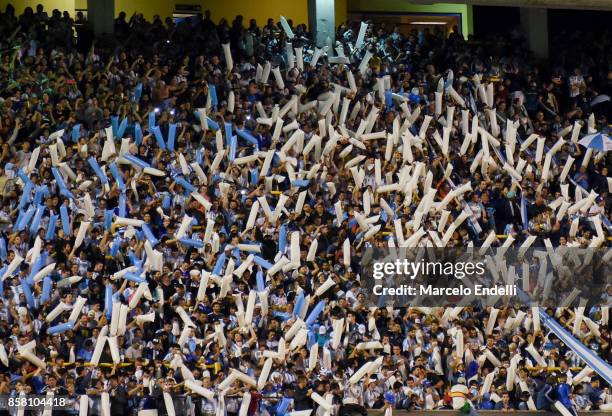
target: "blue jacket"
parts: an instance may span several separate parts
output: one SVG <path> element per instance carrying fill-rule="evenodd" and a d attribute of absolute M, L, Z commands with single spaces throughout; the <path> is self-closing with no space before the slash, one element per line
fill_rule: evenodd
<path fill-rule="evenodd" d="M 556 394 L 557 398 L 563 405 L 569 409 L 572 409 L 573 407 L 570 397 L 571 389 L 569 385 L 565 383 L 560 383 L 556 388 Z"/>
<path fill-rule="evenodd" d="M 539 410 L 549 410 L 551 405 L 554 401 L 554 396 L 553 387 L 549 384 L 544 384 L 541 389 L 537 392 L 536 403 L 536 408 Z"/>

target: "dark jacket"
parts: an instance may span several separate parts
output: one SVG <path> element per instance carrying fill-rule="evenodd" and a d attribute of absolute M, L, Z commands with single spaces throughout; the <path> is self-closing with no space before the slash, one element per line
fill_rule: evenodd
<path fill-rule="evenodd" d="M 109 394 L 110 398 L 111 412 L 111 416 L 123 416 L 127 414 L 128 410 L 128 396 L 127 391 L 125 387 L 120 385 L 110 390 Z"/>

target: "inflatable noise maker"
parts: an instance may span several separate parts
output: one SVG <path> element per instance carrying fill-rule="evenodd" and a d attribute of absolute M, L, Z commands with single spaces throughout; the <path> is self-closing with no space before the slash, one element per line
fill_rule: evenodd
<path fill-rule="evenodd" d="M 46 363 L 37 356 L 33 351 L 35 347 L 35 340 L 23 346 L 18 347 L 18 353 L 21 357 L 25 359 L 35 366 L 43 370 L 47 369 L 46 368 Z"/>
<path fill-rule="evenodd" d="M 26 299 L 26 301 L 29 307 L 33 308 L 37 307 L 36 306 L 32 292 L 32 290 L 26 279 L 21 279 L 21 284 L 24 295 Z"/>
<path fill-rule="evenodd" d="M 47 330 L 48 335 L 56 335 L 72 330 L 81 312 L 87 301 L 87 299 L 79 296 L 74 305 L 68 305 L 62 302 L 61 302 L 46 316 L 46 322 L 51 323 L 66 311 L 72 311 L 67 322 L 66 322 L 51 326 Z"/>
<path fill-rule="evenodd" d="M 93 157 L 88 158 L 88 162 L 94 172 L 100 179 L 101 183 L 105 185 L 108 184 L 108 179 L 105 173 L 103 172 L 96 159 L 92 156 Z"/>
<path fill-rule="evenodd" d="M 110 165 L 109 163 L 109 168 L 113 177 L 114 177 L 117 184 L 117 187 L 123 192 L 125 192 L 126 188 L 122 175 L 116 164 L 117 163 L 111 163 Z"/>
<path fill-rule="evenodd" d="M 73 194 L 69 191 L 63 178 L 57 168 L 53 167 L 51 169 L 53 175 L 60 190 L 60 194 L 65 196 L 71 199 L 75 199 L 74 198 Z"/>
<path fill-rule="evenodd" d="M 47 333 L 50 335 L 56 335 L 73 329 L 74 325 L 72 322 L 68 322 L 60 324 L 59 324 L 55 326 L 47 328 Z"/>

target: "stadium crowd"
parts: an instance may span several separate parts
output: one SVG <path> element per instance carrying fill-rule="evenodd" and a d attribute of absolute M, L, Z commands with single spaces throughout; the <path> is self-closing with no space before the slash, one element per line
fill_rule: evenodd
<path fill-rule="evenodd" d="M 317 49 L 306 26 L 287 21 L 290 31 L 271 18 L 262 28 L 253 20 L 215 21 L 208 11 L 200 20 L 166 21 L 122 14 L 115 20 L 115 35 L 94 39 L 84 16 L 29 8 L 21 16 L 9 5 L 0 16 L 0 254 L 4 268 L 0 269 L 0 395 L 53 394 L 73 397 L 75 409 L 86 404 L 91 414 L 105 414 L 104 400 L 109 399 L 111 415 L 129 415 L 149 408 L 168 415 L 168 392 L 173 397 L 176 414 L 214 415 L 277 415 L 313 409 L 317 415 L 358 413 L 366 409 L 495 409 L 503 411 L 551 408 L 559 400 L 571 413 L 612 404 L 610 386 L 557 337 L 536 326 L 530 307 L 515 326 L 521 308 L 501 306 L 488 332 L 492 308 L 469 304 L 449 314 L 449 308 L 369 307 L 359 260 L 366 247 L 398 245 L 425 230 L 413 243 L 462 247 L 499 246 L 511 239 L 516 247 L 534 235 L 533 247 L 608 247 L 610 239 L 610 153 L 588 150 L 576 142 L 586 134 L 609 131 L 609 103 L 596 97 L 612 94 L 611 36 L 609 31 L 540 63 L 530 55 L 519 32 L 509 45 L 495 39 L 466 41 L 460 33 L 424 30 L 409 33 L 369 22 L 363 46 L 358 45 L 359 22 L 338 26 L 336 44 Z M 598 301 L 587 307 L 574 335 L 608 363 L 611 357 L 608 312 L 612 291 L 609 285 Z M 578 311 L 552 304 L 546 311 L 572 332 Z M 446 209 L 421 210 L 432 188 L 434 205 L 466 184 L 470 191 L 451 199 Z M 357 380 L 350 379 L 365 363 L 378 359 L 376 367 Z M 544 366 L 528 350 L 532 345 L 542 357 Z M 221 45 L 229 43 L 233 66 Z M 579 200 L 589 201 L 572 211 Z"/>

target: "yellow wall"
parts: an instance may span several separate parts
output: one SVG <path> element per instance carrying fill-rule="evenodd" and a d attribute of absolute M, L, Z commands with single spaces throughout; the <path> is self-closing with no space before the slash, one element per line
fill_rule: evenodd
<path fill-rule="evenodd" d="M 135 12 L 143 13 L 146 19 L 150 19 L 157 14 L 164 18 L 172 15 L 176 3 L 183 4 L 194 4 L 201 5 L 202 11 L 211 9 L 213 20 L 218 21 L 223 16 L 231 22 L 237 14 L 243 14 L 246 24 L 250 18 L 256 18 L 259 25 L 265 24 L 267 18 L 271 17 L 278 21 L 280 15 L 293 20 L 294 24 L 308 23 L 308 0 L 178 0 L 115 0 L 115 15 L 124 10 L 129 17 Z M 34 9 L 37 4 L 42 3 L 48 12 L 56 8 L 62 11 L 67 10 L 73 15 L 75 9 L 87 9 L 87 0 L 0 0 L 0 6 L 3 10 L 9 2 L 15 7 L 17 14 L 21 14 L 27 5 Z M 342 20 L 346 20 L 346 0 L 336 0 L 336 11 L 343 9 Z M 344 7 L 338 8 L 338 4 L 344 4 Z"/>
<path fill-rule="evenodd" d="M 115 0 L 115 12 L 125 11 L 129 17 L 136 11 L 144 14 L 145 18 L 150 19 L 156 14 L 163 18 L 173 15 L 175 3 L 184 4 L 198 4 L 202 6 L 202 11 L 211 10 L 213 21 L 218 22 L 223 16 L 231 23 L 237 14 L 243 14 L 246 26 L 250 18 L 255 18 L 260 26 L 265 24 L 267 18 L 271 17 L 278 21 L 280 15 L 293 20 L 294 24 L 308 23 L 308 0 L 302 0 L 178 0 L 174 1 L 160 0 Z"/>
<path fill-rule="evenodd" d="M 347 20 L 347 0 L 335 0 L 335 18 L 336 26 L 338 26 L 342 23 L 346 22 Z"/>
<path fill-rule="evenodd" d="M 260 26 L 266 23 L 267 18 L 271 17 L 278 21 L 280 15 L 293 20 L 294 24 L 308 23 L 308 0 L 176 0 L 172 1 L 164 0 L 115 0 L 115 15 L 124 10 L 129 17 L 135 12 L 141 12 L 149 21 L 156 14 L 164 18 L 172 15 L 176 3 L 183 4 L 196 4 L 201 5 L 202 11 L 211 10 L 213 20 L 217 22 L 224 16 L 230 23 L 238 14 L 242 14 L 247 25 L 249 19 L 255 18 Z M 48 12 L 56 8 L 62 11 L 67 10 L 73 15 L 75 9 L 87 9 L 87 0 L 0 0 L 0 7 L 4 8 L 9 3 L 14 5 L 18 14 L 21 14 L 26 6 L 34 7 L 41 2 Z M 347 0 L 335 0 L 336 23 L 338 24 L 347 20 Z M 371 0 L 372 4 L 378 0 Z"/>
<path fill-rule="evenodd" d="M 26 7 L 31 7 L 35 12 L 37 4 L 43 4 L 48 14 L 50 15 L 53 9 L 57 9 L 61 11 L 68 11 L 74 17 L 75 0 L 0 0 L 0 7 L 3 12 L 7 4 L 12 4 L 15 8 L 16 14 L 21 15 Z"/>
<path fill-rule="evenodd" d="M 225 17 L 231 24 L 236 15 L 240 14 L 244 17 L 245 25 L 248 24 L 249 19 L 255 18 L 259 26 L 264 25 L 269 17 L 278 21 L 281 14 L 288 19 L 292 19 L 294 25 L 303 23 L 308 24 L 308 0 L 303 0 L 210 0 L 206 1 L 202 1 L 202 10 L 211 10 L 212 18 L 216 23 L 221 17 Z"/>
<path fill-rule="evenodd" d="M 128 20 L 134 13 L 142 13 L 147 20 L 152 20 L 153 16 L 157 14 L 163 19 L 166 17 L 171 16 L 174 10 L 174 2 L 157 0 L 115 0 L 115 14 L 117 15 L 122 11 L 126 12 Z M 194 2 L 184 1 L 186 2 L 180 1 L 181 4 L 189 4 Z"/>
<path fill-rule="evenodd" d="M 278 21 L 280 15 L 293 20 L 294 24 L 304 23 L 308 24 L 308 0 L 176 0 L 172 1 L 164 0 L 115 0 L 115 15 L 124 10 L 129 17 L 135 12 L 143 13 L 145 17 L 150 20 L 156 14 L 164 18 L 172 15 L 175 3 L 186 4 L 198 4 L 202 6 L 202 11 L 211 9 L 213 21 L 219 21 L 222 16 L 231 22 L 237 14 L 243 14 L 246 25 L 249 19 L 255 18 L 260 26 L 266 23 L 267 18 L 271 17 Z M 347 10 L 351 12 L 365 12 L 369 11 L 380 12 L 447 13 L 461 13 L 464 33 L 471 34 L 473 30 L 472 6 L 463 4 L 437 3 L 427 5 L 411 4 L 406 0 L 335 0 L 335 19 L 337 24 L 347 21 Z M 34 7 L 40 3 L 44 4 L 48 13 L 56 8 L 62 11 L 67 10 L 73 15 L 75 9 L 87 9 L 87 0 L 0 0 L 0 8 L 4 8 L 9 3 L 13 4 L 18 14 L 22 13 L 26 6 Z"/>
<path fill-rule="evenodd" d="M 460 13 L 462 17 L 462 26 L 464 35 L 473 34 L 473 25 L 472 6 L 463 4 L 442 3 L 426 4 L 411 4 L 406 0 L 348 0 L 348 12 L 388 12 L 427 13 Z"/>

